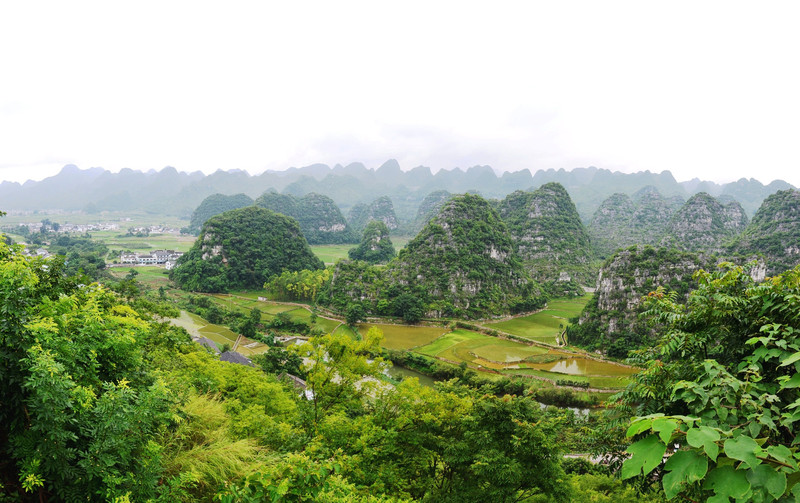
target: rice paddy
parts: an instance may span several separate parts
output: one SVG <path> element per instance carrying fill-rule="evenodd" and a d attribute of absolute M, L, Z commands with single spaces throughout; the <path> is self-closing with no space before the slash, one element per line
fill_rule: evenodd
<path fill-rule="evenodd" d="M 439 326 L 417 326 L 403 325 L 381 324 L 359 324 L 358 329 L 361 334 L 366 334 L 369 329 L 373 327 L 380 329 L 383 333 L 384 337 L 382 345 L 388 349 L 405 350 L 425 345 L 438 338 L 448 331 L 447 328 Z"/>
<path fill-rule="evenodd" d="M 568 324 L 568 319 L 579 315 L 590 298 L 589 295 L 572 299 L 556 299 L 549 301 L 547 307 L 543 310 L 534 314 L 486 324 L 489 327 L 533 341 L 555 345 L 557 337 Z"/>
<path fill-rule="evenodd" d="M 238 336 L 239 335 L 224 326 L 207 323 L 202 317 L 182 310 L 179 317 L 171 320 L 172 324 L 185 328 L 190 334 L 196 337 L 205 337 L 215 342 L 220 350 L 225 344 L 232 348 Z M 265 344 L 245 338 L 242 338 L 238 347 L 237 351 L 245 356 L 249 356 L 261 353 L 269 349 Z"/>

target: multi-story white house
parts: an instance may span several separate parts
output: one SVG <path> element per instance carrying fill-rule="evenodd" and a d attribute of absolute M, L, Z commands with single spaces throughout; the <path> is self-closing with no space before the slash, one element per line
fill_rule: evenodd
<path fill-rule="evenodd" d="M 160 264 L 166 264 L 172 261 L 172 266 L 174 266 L 178 258 L 184 253 L 172 250 L 156 250 L 146 254 L 128 253 L 122 253 L 120 256 L 120 263 L 125 264 L 151 265 Z M 166 268 L 171 269 L 172 267 L 168 267 Z"/>

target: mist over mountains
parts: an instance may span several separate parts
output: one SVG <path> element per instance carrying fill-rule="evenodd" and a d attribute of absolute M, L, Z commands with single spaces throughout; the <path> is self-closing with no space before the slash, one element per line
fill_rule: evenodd
<path fill-rule="evenodd" d="M 68 164 L 57 175 L 38 181 L 0 183 L 0 205 L 3 210 L 83 210 L 89 212 L 142 210 L 186 217 L 209 195 L 217 193 L 229 195 L 243 193 L 254 199 L 269 190 L 299 197 L 313 192 L 329 196 L 346 214 L 353 205 L 370 203 L 383 194 L 391 198 L 397 217 L 405 223 L 413 220 L 422 201 L 431 192 L 445 190 L 451 193 L 477 192 L 488 198 L 502 198 L 516 190 L 531 190 L 549 182 L 560 182 L 570 194 L 582 219 L 587 223 L 604 200 L 614 193 L 633 194 L 644 187 L 652 186 L 666 197 L 679 196 L 685 200 L 699 192 L 706 192 L 717 198 L 737 200 L 748 215 L 753 215 L 763 200 L 776 191 L 794 187 L 783 180 L 775 180 L 766 185 L 752 178 L 724 184 L 698 180 L 678 182 L 669 171 L 654 173 L 647 171 L 628 174 L 592 167 L 571 169 L 505 172 L 498 176 L 490 166 L 474 166 L 468 169 L 439 170 L 435 173 L 423 165 L 404 172 L 395 160 L 389 160 L 376 169 L 370 169 L 360 163 L 331 166 L 322 164 L 252 175 L 240 170 L 218 171 L 212 174 L 180 172 L 172 167 L 146 172 L 124 169 L 116 174 L 100 168 L 81 169 Z"/>

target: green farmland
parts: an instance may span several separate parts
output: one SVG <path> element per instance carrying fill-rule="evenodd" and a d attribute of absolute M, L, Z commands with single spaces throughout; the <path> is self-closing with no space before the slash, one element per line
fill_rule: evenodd
<path fill-rule="evenodd" d="M 489 327 L 533 341 L 555 345 L 557 336 L 568 324 L 568 319 L 579 315 L 586 304 L 590 299 L 589 295 L 573 299 L 556 299 L 549 301 L 546 308 L 534 314 L 486 324 Z"/>

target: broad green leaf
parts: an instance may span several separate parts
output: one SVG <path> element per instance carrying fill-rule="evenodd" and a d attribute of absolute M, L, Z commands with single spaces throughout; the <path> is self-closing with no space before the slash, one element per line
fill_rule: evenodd
<path fill-rule="evenodd" d="M 652 429 L 659 434 L 661 440 L 666 444 L 668 443 L 671 437 L 673 432 L 678 428 L 678 423 L 670 418 L 659 418 L 654 420 L 652 425 Z"/>
<path fill-rule="evenodd" d="M 742 435 L 733 439 L 729 439 L 724 442 L 724 450 L 726 455 L 731 458 L 745 462 L 748 466 L 753 468 L 762 462 L 756 458 L 756 453 L 761 451 L 760 446 L 752 438 Z"/>
<path fill-rule="evenodd" d="M 701 426 L 698 428 L 692 428 L 688 430 L 686 435 L 687 441 L 691 446 L 697 448 L 702 447 L 709 458 L 716 462 L 719 451 L 719 447 L 716 443 L 720 438 L 719 432 L 706 426 Z"/>
<path fill-rule="evenodd" d="M 761 464 L 748 471 L 747 478 L 753 488 L 763 487 L 776 499 L 782 495 L 786 490 L 787 485 L 786 474 L 777 471 L 767 464 Z"/>
<path fill-rule="evenodd" d="M 800 352 L 795 352 L 795 353 L 784 360 L 782 362 L 779 366 L 787 366 L 799 360 L 800 360 Z"/>
<path fill-rule="evenodd" d="M 630 478 L 638 475 L 642 473 L 647 474 L 651 472 L 661 461 L 666 451 L 666 445 L 660 441 L 656 434 L 652 434 L 636 442 L 627 448 L 627 452 L 631 454 L 630 458 L 624 461 L 621 472 L 622 479 Z"/>
<path fill-rule="evenodd" d="M 771 457 L 780 462 L 791 465 L 796 471 L 798 467 L 796 460 L 793 457 L 792 451 L 787 447 L 783 445 L 776 445 L 767 447 L 766 451 Z"/>
<path fill-rule="evenodd" d="M 675 452 L 667 461 L 664 468 L 670 472 L 663 476 L 662 484 L 666 495 L 668 499 L 675 497 L 685 485 L 691 484 L 702 479 L 705 475 L 708 469 L 708 461 L 706 457 L 700 455 L 695 451 L 689 450 Z"/>
<path fill-rule="evenodd" d="M 800 387 L 800 373 L 795 373 L 792 377 L 787 380 L 783 381 L 780 385 L 781 389 L 794 388 Z"/>
<path fill-rule="evenodd" d="M 736 499 L 744 497 L 750 489 L 750 484 L 744 471 L 737 471 L 733 467 L 728 465 L 728 466 L 717 467 L 708 474 L 703 485 L 703 489 L 714 490 L 716 501 L 728 501 L 728 497 Z M 712 499 L 707 500 L 712 502 Z"/>
<path fill-rule="evenodd" d="M 648 430 L 651 426 L 652 422 L 652 418 L 641 418 L 637 420 L 634 420 L 628 429 L 626 433 L 626 437 L 632 437 L 644 431 Z"/>

